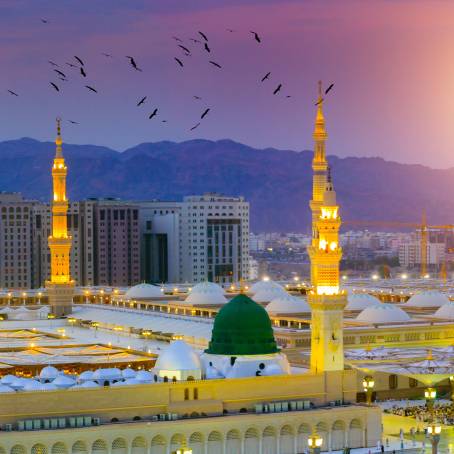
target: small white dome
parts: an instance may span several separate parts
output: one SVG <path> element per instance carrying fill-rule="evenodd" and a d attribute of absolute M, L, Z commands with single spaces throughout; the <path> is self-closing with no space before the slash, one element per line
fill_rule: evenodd
<path fill-rule="evenodd" d="M 439 308 L 437 310 L 434 314 L 435 317 L 440 318 L 451 320 L 454 320 L 454 302 L 450 301 Z"/>
<path fill-rule="evenodd" d="M 163 296 L 163 293 L 161 292 L 161 288 L 155 285 L 145 283 L 141 283 L 132 287 L 125 293 L 124 297 L 127 299 L 138 299 L 136 300 L 144 299 L 159 298 Z"/>
<path fill-rule="evenodd" d="M 223 295 L 224 295 L 224 289 L 219 285 L 215 283 L 206 281 L 205 282 L 201 282 L 195 285 L 190 292 L 190 294 L 197 293 L 219 293 Z"/>
<path fill-rule="evenodd" d="M 8 385 L 14 381 L 15 381 L 17 377 L 13 375 L 9 374 L 7 375 L 6 375 L 0 379 L 0 383 L 4 385 Z"/>
<path fill-rule="evenodd" d="M 54 380 L 53 380 L 52 384 L 59 388 L 68 388 L 75 385 L 75 380 L 65 375 L 60 375 Z"/>
<path fill-rule="evenodd" d="M 288 314 L 303 313 L 307 313 L 311 311 L 309 304 L 303 299 L 298 297 L 293 296 L 289 294 L 285 294 L 273 299 L 266 307 L 266 311 L 270 314 Z"/>
<path fill-rule="evenodd" d="M 121 371 L 121 373 L 123 378 L 126 379 L 131 379 L 135 377 L 136 375 L 136 371 L 130 368 L 126 368 Z"/>
<path fill-rule="evenodd" d="M 254 295 L 258 292 L 263 290 L 267 290 L 273 288 L 279 288 L 283 290 L 285 289 L 282 286 L 275 282 L 270 280 L 263 280 L 255 283 L 251 286 L 248 292 Z"/>
<path fill-rule="evenodd" d="M 153 380 L 153 374 L 150 373 L 150 372 L 143 370 L 141 370 L 137 372 L 135 379 L 141 383 L 150 382 Z"/>
<path fill-rule="evenodd" d="M 195 293 L 191 292 L 187 297 L 184 302 L 185 303 L 193 305 L 222 305 L 228 302 L 223 294 L 218 292 L 199 292 Z"/>
<path fill-rule="evenodd" d="M 133 385 L 142 384 L 143 382 L 134 378 L 130 378 L 126 380 L 125 379 L 124 384 L 129 385 Z"/>
<path fill-rule="evenodd" d="M 8 386 L 1 384 L 0 385 L 0 393 L 11 393 L 15 392 L 15 390 Z"/>
<path fill-rule="evenodd" d="M 88 370 L 83 372 L 78 376 L 77 382 L 82 382 L 92 380 L 94 372 L 90 370 Z"/>
<path fill-rule="evenodd" d="M 22 389 L 25 391 L 35 391 L 42 390 L 42 384 L 35 380 L 31 379 L 29 380 L 27 380 Z"/>
<path fill-rule="evenodd" d="M 42 380 L 54 380 L 59 375 L 59 371 L 54 367 L 52 366 L 46 366 L 40 371 L 39 378 Z"/>
<path fill-rule="evenodd" d="M 92 376 L 92 380 L 118 380 L 122 379 L 122 377 L 121 370 L 117 368 L 100 368 L 95 371 Z"/>
<path fill-rule="evenodd" d="M 56 390 L 59 388 L 52 383 L 44 383 L 42 384 L 41 385 L 41 390 L 48 391 Z"/>
<path fill-rule="evenodd" d="M 347 298 L 348 302 L 344 310 L 356 311 L 360 311 L 374 305 L 381 304 L 380 300 L 374 296 L 366 293 L 360 293 L 354 294 L 348 294 Z"/>
<path fill-rule="evenodd" d="M 199 356 L 195 352 L 187 343 L 182 340 L 176 340 L 170 344 L 162 354 L 158 358 L 155 365 L 155 370 L 176 371 L 191 370 L 197 370 L 201 369 L 201 364 Z"/>
<path fill-rule="evenodd" d="M 29 380 L 21 377 L 15 377 L 9 384 L 10 387 L 16 390 L 16 389 L 19 390 L 23 388 L 27 384 Z"/>
<path fill-rule="evenodd" d="M 255 302 L 260 303 L 266 303 L 271 301 L 277 298 L 282 297 L 288 295 L 288 293 L 281 287 L 268 287 L 270 288 L 260 290 L 254 294 L 252 298 Z"/>
<path fill-rule="evenodd" d="M 91 380 L 89 380 L 79 385 L 75 386 L 77 388 L 94 388 L 99 387 L 99 384 Z"/>
<path fill-rule="evenodd" d="M 405 306 L 418 307 L 440 307 L 450 302 L 447 296 L 440 292 L 435 290 L 430 290 L 426 291 L 419 292 L 413 295 L 405 304 Z"/>
<path fill-rule="evenodd" d="M 357 321 L 364 322 L 372 324 L 383 323 L 390 323 L 405 322 L 410 320 L 410 316 L 403 310 L 401 308 L 391 304 L 380 303 L 380 304 L 371 306 L 367 308 L 360 312 L 356 318 Z"/>

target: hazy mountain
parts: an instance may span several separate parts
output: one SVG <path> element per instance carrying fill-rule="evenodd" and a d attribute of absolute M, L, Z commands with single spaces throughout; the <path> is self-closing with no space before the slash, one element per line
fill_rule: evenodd
<path fill-rule="evenodd" d="M 203 140 L 193 140 L 180 143 L 164 142 L 140 144 L 121 153 L 108 148 L 90 145 L 63 145 L 69 168 L 69 197 L 73 200 L 89 197 L 119 197 L 127 199 L 148 199 L 179 200 L 185 195 L 207 192 L 219 192 L 230 195 L 244 195 L 251 203 L 251 229 L 258 231 L 308 231 L 310 215 L 308 205 L 311 192 L 311 152 L 269 149 L 259 150 L 228 140 L 213 141 Z M 333 169 L 333 178 L 344 219 L 418 221 L 423 208 L 427 209 L 429 223 L 451 223 L 454 210 L 454 169 L 437 170 L 419 165 L 407 165 L 386 161 L 380 158 L 339 158 L 332 155 L 329 159 Z M 0 191 L 21 191 L 25 196 L 45 200 L 50 199 L 51 187 L 50 169 L 55 144 L 25 138 L 18 140 L 0 142 Z"/>

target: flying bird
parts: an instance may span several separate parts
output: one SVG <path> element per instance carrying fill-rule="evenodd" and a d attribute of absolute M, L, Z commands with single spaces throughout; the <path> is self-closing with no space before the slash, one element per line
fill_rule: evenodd
<path fill-rule="evenodd" d="M 60 91 L 59 87 L 54 83 L 52 82 L 50 82 L 50 85 L 58 92 Z"/>
<path fill-rule="evenodd" d="M 145 96 L 137 103 L 137 107 L 143 104 L 147 98 L 147 96 Z"/>
<path fill-rule="evenodd" d="M 84 66 L 84 62 L 77 56 L 74 56 L 75 59 L 83 66 Z"/>
<path fill-rule="evenodd" d="M 324 98 L 322 98 L 316 102 L 315 105 L 316 106 L 317 106 L 323 102 Z"/>
<path fill-rule="evenodd" d="M 254 35 L 255 40 L 259 43 L 261 43 L 261 39 L 257 33 L 258 32 L 250 31 L 250 33 Z"/>
<path fill-rule="evenodd" d="M 191 131 L 197 128 L 200 124 L 200 122 L 199 122 L 191 128 L 190 127 L 190 131 Z"/>
<path fill-rule="evenodd" d="M 199 96 L 195 95 L 194 95 L 193 98 L 199 100 L 203 99 Z"/>
<path fill-rule="evenodd" d="M 281 89 L 282 88 L 282 84 L 279 84 L 275 90 L 273 91 L 273 95 L 276 95 Z"/>
<path fill-rule="evenodd" d="M 162 123 L 167 123 L 167 120 L 162 120 Z"/>
<path fill-rule="evenodd" d="M 325 95 L 333 88 L 334 84 L 335 83 L 330 84 L 329 86 L 325 91 Z"/>
<path fill-rule="evenodd" d="M 149 115 L 149 119 L 153 119 L 152 118 L 157 115 L 158 109 L 159 108 L 155 108 L 155 110 Z"/>
<path fill-rule="evenodd" d="M 80 67 L 80 72 L 83 77 L 86 77 L 86 72 L 85 72 L 83 67 Z"/>
<path fill-rule="evenodd" d="M 181 39 L 175 36 L 172 36 L 173 39 L 178 42 L 183 42 Z"/>
<path fill-rule="evenodd" d="M 59 65 L 52 61 L 48 60 L 48 64 L 49 62 L 52 66 L 59 67 Z"/>
<path fill-rule="evenodd" d="M 213 61 L 209 61 L 209 63 L 219 68 L 221 68 L 223 67 L 219 64 Z"/>
<path fill-rule="evenodd" d="M 178 64 L 182 67 L 184 66 L 183 62 L 179 59 L 176 57 L 174 57 L 174 58 Z"/>
<path fill-rule="evenodd" d="M 269 75 L 270 77 L 271 72 L 268 72 L 261 80 L 261 82 L 263 82 L 267 79 L 269 79 Z"/>
<path fill-rule="evenodd" d="M 41 22 L 44 23 L 48 23 L 48 20 L 43 18 L 41 18 Z"/>
<path fill-rule="evenodd" d="M 190 41 L 192 41 L 194 43 L 201 43 L 201 41 L 197 39 L 191 38 L 190 37 Z"/>
<path fill-rule="evenodd" d="M 210 53 L 211 51 L 206 41 L 204 44 L 204 46 L 205 50 Z"/>
<path fill-rule="evenodd" d="M 130 61 L 131 66 L 136 70 L 138 71 L 142 71 L 137 65 L 137 64 L 134 58 L 130 56 L 126 56 Z"/>
<path fill-rule="evenodd" d="M 210 109 L 211 108 L 207 108 L 202 114 L 200 118 L 202 119 L 209 113 Z"/>
<path fill-rule="evenodd" d="M 102 55 L 106 57 L 111 58 L 113 57 L 111 54 L 105 53 L 103 51 Z"/>
<path fill-rule="evenodd" d="M 95 93 L 98 93 L 98 91 L 94 88 L 90 86 L 86 85 L 85 87 L 91 91 Z"/>
<path fill-rule="evenodd" d="M 78 126 L 79 123 L 75 121 L 71 120 L 68 120 L 69 123 L 73 124 L 77 124 Z"/>
<path fill-rule="evenodd" d="M 198 31 L 199 35 L 203 37 L 202 38 L 206 41 L 208 41 L 208 40 L 207 36 L 203 33 L 204 32 Z"/>
<path fill-rule="evenodd" d="M 235 31 L 232 29 L 227 28 L 226 31 L 230 32 L 231 33 Z"/>
<path fill-rule="evenodd" d="M 62 71 L 55 69 L 54 70 L 55 72 L 64 78 L 66 78 L 65 72 L 64 74 Z"/>
<path fill-rule="evenodd" d="M 191 53 L 189 49 L 186 47 L 180 44 L 177 46 L 184 50 L 187 54 L 190 54 Z"/>
<path fill-rule="evenodd" d="M 58 79 L 62 81 L 66 82 L 69 80 L 63 77 L 59 76 Z"/>
<path fill-rule="evenodd" d="M 17 96 L 15 97 L 20 96 L 15 92 L 13 91 L 8 89 L 7 91 L 12 95 Z"/>
<path fill-rule="evenodd" d="M 66 62 L 66 65 L 71 66 L 69 67 L 77 68 L 77 66 L 71 63 Z"/>
<path fill-rule="evenodd" d="M 291 95 L 286 95 L 286 98 L 291 98 Z"/>

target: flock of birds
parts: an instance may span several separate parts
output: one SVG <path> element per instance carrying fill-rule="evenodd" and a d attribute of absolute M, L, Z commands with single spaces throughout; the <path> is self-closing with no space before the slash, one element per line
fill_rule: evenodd
<path fill-rule="evenodd" d="M 53 74 L 58 80 L 50 81 L 49 84 L 56 92 L 61 92 L 63 83 L 68 81 L 67 70 L 63 71 L 64 67 L 49 59 L 48 63 L 52 66 Z M 184 57 L 190 57 L 194 51 L 190 49 L 191 44 L 186 44 L 182 39 L 177 36 L 172 36 L 176 43 L 179 51 L 182 52 L 182 56 L 175 56 L 174 60 L 180 68 L 184 68 L 185 64 Z M 197 46 L 209 55 L 212 56 L 212 50 L 207 34 L 201 31 L 197 31 L 197 38 L 190 38 L 189 40 L 192 44 Z M 65 62 L 65 65 L 72 70 L 78 72 L 80 77 L 87 80 L 87 68 L 82 58 L 74 54 L 72 61 Z M 198 122 L 189 129 L 191 131 L 195 130 L 201 125 L 202 121 L 209 113 L 212 109 L 208 106 L 201 114 Z M 140 72 L 142 72 L 134 56 L 125 56 L 131 69 Z M 255 31 L 250 31 L 250 33 L 257 44 L 262 44 L 262 37 Z M 148 115 L 148 119 L 150 120 L 158 116 L 159 108 L 155 107 Z M 137 101 L 136 106 L 140 107 L 145 105 L 149 96 L 143 96 Z M 209 57 L 208 62 L 220 71 L 223 66 Z M 283 90 L 283 84 L 279 83 L 272 92 L 273 95 L 277 95 Z M 269 71 L 259 79 L 262 84 L 271 78 L 271 71 Z M 99 93 L 98 89 L 91 85 L 85 84 L 84 87 L 91 92 L 95 94 Z M 324 92 L 324 97 L 333 88 L 334 84 L 332 82 Z M 103 52 L 101 55 L 106 58 L 115 58 L 112 54 Z M 18 97 L 20 95 L 15 91 L 8 89 L 10 95 Z M 317 105 L 325 99 L 321 96 L 314 105 Z M 42 18 L 41 23 L 48 24 L 50 20 Z M 201 96 L 193 95 L 194 100 L 202 100 Z M 66 120 L 72 124 L 77 125 L 79 122 L 72 120 Z M 229 28 L 225 30 L 230 33 L 235 33 L 233 29 Z M 286 98 L 292 98 L 287 93 Z M 165 123 L 168 121 L 164 119 L 161 122 Z"/>

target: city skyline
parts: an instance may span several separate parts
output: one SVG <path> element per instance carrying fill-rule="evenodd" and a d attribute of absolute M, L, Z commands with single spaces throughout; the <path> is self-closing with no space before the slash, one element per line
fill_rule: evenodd
<path fill-rule="evenodd" d="M 337 121 L 327 123 L 330 154 L 341 156 L 379 156 L 400 162 L 421 163 L 437 168 L 454 165 L 449 145 L 454 139 L 449 120 L 454 112 L 454 105 L 450 97 L 442 95 L 449 86 L 453 68 L 448 59 L 453 16 L 451 3 L 442 1 L 363 2 L 275 2 L 219 2 L 215 5 L 201 0 L 183 6 L 178 2 L 136 2 L 108 7 L 111 14 L 103 15 L 106 5 L 102 2 L 89 9 L 82 4 L 64 6 L 50 0 L 35 6 L 28 2 L 5 2 L 2 7 L 0 39 L 3 43 L 2 66 L 8 69 L 0 74 L 2 115 L 8 114 L 8 121 L 0 123 L 0 140 L 29 136 L 46 141 L 52 138 L 49 126 L 57 114 L 81 124 L 64 123 L 67 143 L 93 143 L 121 150 L 141 142 L 198 138 L 217 139 L 228 138 L 254 146 L 301 150 L 312 148 L 310 136 L 303 131 L 311 128 L 317 79 L 336 84 L 325 103 L 326 114 Z M 205 55 L 201 49 L 185 59 L 172 36 L 181 37 L 186 45 L 200 30 L 207 34 L 212 52 Z M 74 61 L 74 55 L 82 56 L 87 72 L 86 80 L 64 63 Z M 69 82 L 57 81 L 48 60 L 56 61 L 68 75 Z M 132 53 L 144 72 L 132 70 L 125 56 Z M 206 108 L 212 109 L 198 128 L 190 131 Z M 157 119 L 148 120 L 148 115 L 156 106 L 160 109 Z M 208 64 L 208 57 L 222 64 L 222 71 Z M 56 80 L 62 87 L 58 94 L 48 82 Z M 256 30 L 262 39 L 259 45 L 249 31 Z M 85 84 L 95 86 L 100 93 L 92 93 L 84 88 Z M 145 106 L 135 107 L 142 96 L 148 96 Z M 275 96 L 271 93 L 281 82 L 283 92 Z M 185 66 L 181 69 L 173 57 L 183 58 Z M 270 70 L 272 80 L 259 81 Z M 8 94 L 8 88 L 18 93 L 18 97 Z M 113 59 L 103 56 L 101 52 L 112 53 Z M 203 100 L 193 100 L 194 95 L 202 96 Z"/>

